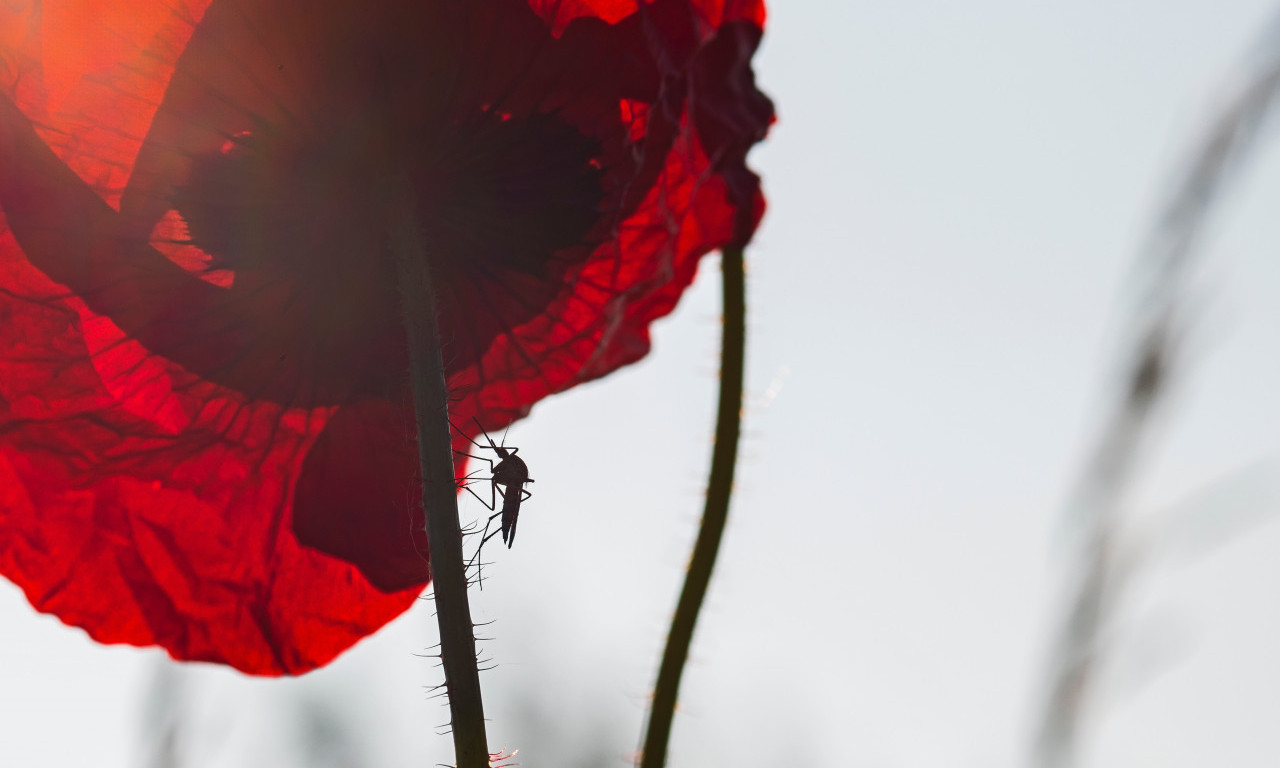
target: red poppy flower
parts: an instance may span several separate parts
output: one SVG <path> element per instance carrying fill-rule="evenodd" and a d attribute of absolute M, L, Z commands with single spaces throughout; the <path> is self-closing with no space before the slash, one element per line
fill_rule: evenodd
<path fill-rule="evenodd" d="M 458 424 L 477 416 L 496 429 L 527 413 L 537 400 L 640 359 L 649 348 L 648 325 L 672 309 L 705 252 L 750 237 L 764 205 L 744 156 L 772 121 L 772 105 L 755 89 L 749 63 L 764 24 L 761 0 L 493 0 L 348 3 L 307 0 L 17 0 L 0 9 L 0 570 L 22 587 L 33 605 L 105 642 L 164 646 L 175 658 L 221 662 L 257 674 L 301 673 L 327 661 L 407 608 L 427 580 L 407 358 L 393 266 L 383 241 L 379 180 L 394 172 L 411 179 L 439 293 L 444 354 Z"/>

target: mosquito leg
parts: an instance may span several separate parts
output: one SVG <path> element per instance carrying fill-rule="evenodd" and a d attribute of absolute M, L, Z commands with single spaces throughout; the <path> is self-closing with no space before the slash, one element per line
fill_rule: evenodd
<path fill-rule="evenodd" d="M 456 484 L 459 489 L 469 486 L 484 479 L 478 476 L 486 470 L 482 469 L 479 469 L 458 478 L 455 478 Z"/>
<path fill-rule="evenodd" d="M 472 437 L 468 435 L 449 419 L 449 423 L 457 433 L 466 439 L 478 448 L 483 449 L 489 448 L 491 446 L 484 446 L 475 441 Z M 480 426 L 478 420 L 473 418 L 476 422 L 477 426 Z M 487 432 L 485 432 L 486 438 L 488 438 Z M 483 427 L 481 427 L 481 431 L 484 432 Z"/>
<path fill-rule="evenodd" d="M 468 561 L 463 571 L 469 570 L 473 563 L 477 565 L 477 581 L 482 591 L 483 587 L 482 573 L 479 560 L 484 544 L 502 530 L 499 529 L 489 532 L 490 527 L 493 521 L 502 515 L 502 512 L 498 512 L 488 518 L 486 525 L 482 534 L 482 538 L 473 555 Z"/>
<path fill-rule="evenodd" d="M 469 487 L 471 483 L 482 478 L 474 477 L 474 475 L 486 471 L 482 468 L 463 477 L 458 483 L 459 488 L 464 488 L 483 503 L 485 503 L 482 497 Z M 491 474 L 494 466 L 492 460 L 481 456 L 476 456 L 460 451 L 454 450 L 456 454 L 487 462 L 490 465 L 488 470 Z M 486 505 L 491 510 L 496 509 L 495 505 L 492 501 Z"/>
<path fill-rule="evenodd" d="M 490 472 L 492 472 L 494 465 L 493 460 L 483 456 L 478 456 L 454 449 L 454 453 L 458 455 L 465 456 L 488 463 Z"/>
<path fill-rule="evenodd" d="M 488 526 L 486 526 L 486 532 L 477 548 L 477 550 L 473 555 L 472 561 L 479 556 L 480 550 L 486 542 L 501 532 L 501 529 L 495 529 L 489 533 Z M 490 520 L 494 519 L 498 515 L 494 515 Z"/>
<path fill-rule="evenodd" d="M 460 487 L 470 493 L 489 509 L 493 512 L 496 508 L 496 505 L 494 501 L 487 502 L 477 493 L 471 488 L 469 484 L 465 484 Z"/>
<path fill-rule="evenodd" d="M 466 564 L 466 568 L 470 568 L 472 563 L 479 557 L 480 551 L 484 544 L 492 535 L 489 530 L 493 520 L 501 514 L 501 511 L 488 518 L 482 536 L 481 542 L 472 557 Z"/>
<path fill-rule="evenodd" d="M 483 469 L 479 469 L 471 472 L 459 479 L 460 480 L 468 483 L 477 481 L 481 479 L 477 476 L 486 471 Z"/>

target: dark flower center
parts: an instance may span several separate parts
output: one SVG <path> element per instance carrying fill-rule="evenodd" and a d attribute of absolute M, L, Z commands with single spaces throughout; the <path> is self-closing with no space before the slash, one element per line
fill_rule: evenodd
<path fill-rule="evenodd" d="M 537 115 L 521 120 L 484 111 L 471 123 L 443 133 L 429 153 L 412 147 L 394 148 L 396 159 L 408 166 L 423 227 L 432 245 L 433 266 L 452 278 L 459 272 L 480 276 L 512 271 L 540 276 L 550 255 L 581 242 L 596 221 L 602 196 L 599 145 L 553 117 Z M 220 151 L 195 158 L 189 181 L 180 187 L 172 202 L 189 226 L 192 243 L 211 256 L 210 269 L 298 272 L 329 265 L 346 267 L 338 272 L 380 271 L 369 251 L 377 251 L 387 223 L 377 198 L 379 175 L 396 171 L 380 168 L 368 148 L 378 137 L 353 130 L 312 145 L 268 132 L 238 136 Z"/>
<path fill-rule="evenodd" d="M 132 237 L 145 237 L 162 217 L 177 214 L 186 223 L 190 244 L 207 254 L 206 268 L 235 274 L 224 294 L 175 323 L 183 308 L 165 312 L 164 326 L 125 329 L 143 344 L 208 379 L 257 397 L 301 407 L 349 403 L 401 393 L 407 365 L 394 269 L 387 247 L 387 180 L 394 175 L 410 181 L 437 289 L 445 359 L 453 371 L 479 361 L 495 338 L 538 316 L 565 288 L 570 275 L 614 229 L 645 182 L 636 183 L 637 167 L 619 105 L 645 80 L 631 73 L 625 85 L 609 66 L 594 66 L 584 55 L 613 47 L 622 30 L 600 24 L 584 25 L 556 40 L 523 1 L 405 3 L 371 19 L 356 7 L 328 7 L 324 24 L 312 24 L 309 3 L 213 4 L 184 52 L 139 158 L 119 213 Z M 342 71 L 327 71 L 331 59 L 349 65 Z M 300 28 L 317 39 L 300 41 Z"/>
<path fill-rule="evenodd" d="M 380 126 L 361 121 L 319 141 L 269 130 L 241 134 L 218 150 L 195 158 L 188 179 L 172 197 L 173 206 L 187 223 L 191 242 L 210 256 L 208 268 L 233 270 L 246 302 L 273 296 L 281 303 L 276 326 L 307 342 L 294 352 L 307 370 L 290 376 L 287 356 L 271 374 L 280 387 L 266 387 L 297 405 L 389 394 L 403 372 L 395 272 L 386 248 L 387 220 L 379 184 L 400 165 L 411 181 L 441 296 L 443 337 L 479 348 L 504 328 L 527 320 L 560 291 L 564 274 L 598 218 L 603 195 L 598 143 L 550 115 L 516 118 L 487 111 L 462 124 L 421 132 L 432 139 L 429 146 L 389 146 Z M 453 349 L 451 359 L 475 360 L 485 349 Z"/>

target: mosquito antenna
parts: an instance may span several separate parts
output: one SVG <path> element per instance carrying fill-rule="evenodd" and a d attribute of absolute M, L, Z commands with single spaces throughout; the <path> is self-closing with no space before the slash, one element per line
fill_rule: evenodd
<path fill-rule="evenodd" d="M 500 445 L 505 448 L 505 439 L 510 427 L 510 423 L 504 430 L 504 431 Z"/>

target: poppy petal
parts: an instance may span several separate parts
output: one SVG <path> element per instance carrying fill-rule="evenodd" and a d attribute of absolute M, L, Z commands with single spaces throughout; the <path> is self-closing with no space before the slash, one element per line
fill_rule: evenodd
<path fill-rule="evenodd" d="M 300 673 L 321 664 L 407 608 L 427 577 L 404 343 L 391 265 L 383 243 L 379 177 L 394 169 L 411 177 L 440 297 L 442 334 L 456 422 L 499 428 L 526 414 L 539 399 L 638 360 L 649 350 L 648 324 L 672 310 L 706 252 L 750 237 L 764 209 L 757 178 L 744 166 L 746 153 L 772 123 L 772 104 L 755 89 L 749 65 L 765 16 L 759 1 L 486 0 L 365 5 L 277 0 L 190 0 L 186 4 L 75 0 L 72 14 L 17 2 L 0 11 L 0 315 L 0 573 L 23 587 L 32 603 L 106 642 L 161 645 L 177 658 L 219 661 L 256 674 Z"/>

